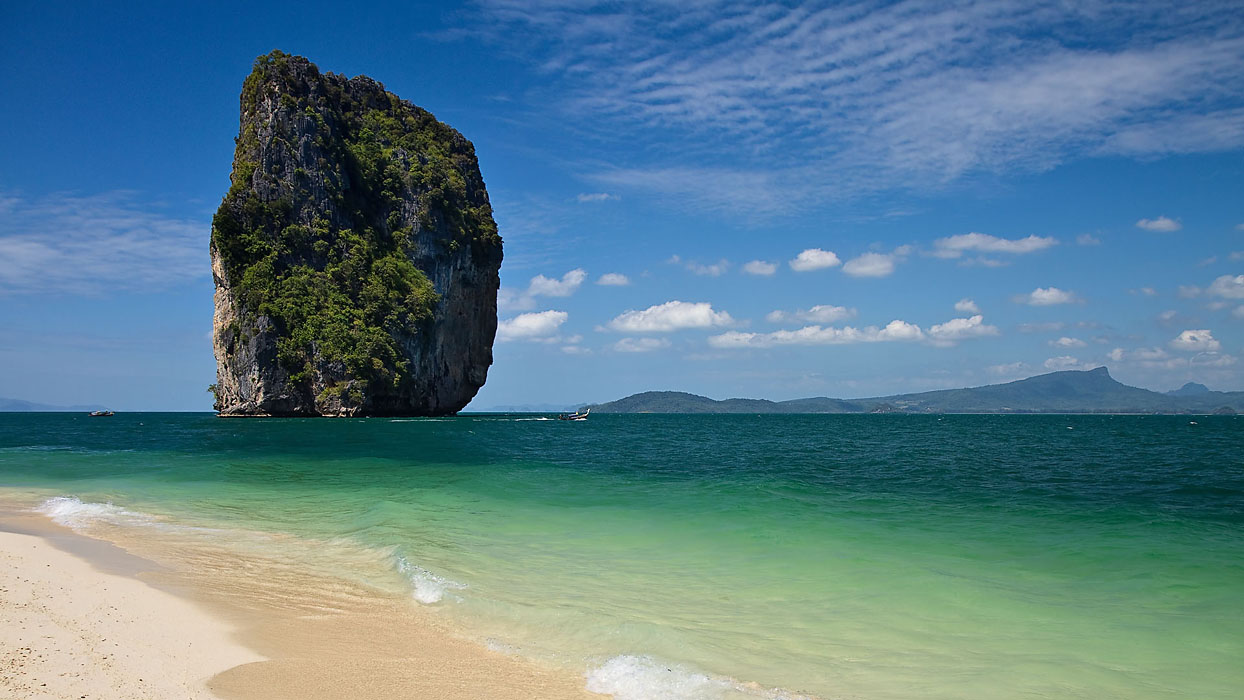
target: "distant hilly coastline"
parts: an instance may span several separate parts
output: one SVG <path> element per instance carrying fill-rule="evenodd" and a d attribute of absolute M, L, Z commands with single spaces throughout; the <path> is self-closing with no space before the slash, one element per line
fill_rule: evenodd
<path fill-rule="evenodd" d="M 1042 413 L 1236 414 L 1244 411 L 1244 392 L 1213 392 L 1203 385 L 1190 383 L 1175 391 L 1162 393 L 1125 385 L 1113 379 L 1105 366 L 1086 371 L 1060 371 L 1002 384 L 857 399 L 842 399 L 819 397 L 776 402 L 767 400 L 737 398 L 718 400 L 682 392 L 657 391 L 640 393 L 614 401 L 590 406 L 595 413 L 957 413 L 1025 414 Z"/>
<path fill-rule="evenodd" d="M 0 397 L 0 412 L 86 412 L 105 409 L 102 405 L 82 405 L 62 406 L 38 403 L 24 400 Z"/>

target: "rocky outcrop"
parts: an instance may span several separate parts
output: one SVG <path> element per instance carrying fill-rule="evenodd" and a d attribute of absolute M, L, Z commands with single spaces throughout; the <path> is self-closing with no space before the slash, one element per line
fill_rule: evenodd
<path fill-rule="evenodd" d="M 210 258 L 216 287 L 213 344 L 217 361 L 216 410 L 230 416 L 296 416 L 439 415 L 460 411 L 486 381 L 497 324 L 496 304 L 502 248 L 472 144 L 459 133 L 369 78 L 322 73 L 305 58 L 275 52 L 259 58 L 244 84 L 231 187 L 213 220 Z"/>

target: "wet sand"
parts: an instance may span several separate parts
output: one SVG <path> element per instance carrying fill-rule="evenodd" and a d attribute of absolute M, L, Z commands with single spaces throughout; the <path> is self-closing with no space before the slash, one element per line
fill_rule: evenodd
<path fill-rule="evenodd" d="M 219 698 L 233 700 L 410 698 L 583 699 L 604 697 L 586 692 L 581 675 L 492 650 L 458 633 L 439 610 L 423 608 L 406 598 L 261 557 L 205 546 L 175 546 L 147 533 L 108 531 L 108 541 L 77 534 L 42 517 L 8 511 L 0 514 L 0 696 L 43 698 Z"/>

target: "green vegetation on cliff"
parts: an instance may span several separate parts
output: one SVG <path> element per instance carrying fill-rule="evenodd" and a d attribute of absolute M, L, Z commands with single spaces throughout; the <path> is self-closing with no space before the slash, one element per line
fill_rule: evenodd
<path fill-rule="evenodd" d="M 276 51 L 258 58 L 242 89 L 242 122 L 236 148 L 231 187 L 213 220 L 212 244 L 236 299 L 252 319 L 255 313 L 270 319 L 279 332 L 277 359 L 295 385 L 307 386 L 317 366 L 339 366 L 334 379 L 321 393 L 342 392 L 353 379 L 380 390 L 399 387 L 408 374 L 399 339 L 415 337 L 432 316 L 438 297 L 428 277 L 412 263 L 410 250 L 421 231 L 441 232 L 449 250 L 468 245 L 487 254 L 501 243 L 470 142 L 423 110 L 403 101 L 370 79 L 321 74 L 308 60 Z M 259 329 L 234 326 L 227 329 L 229 348 Z"/>

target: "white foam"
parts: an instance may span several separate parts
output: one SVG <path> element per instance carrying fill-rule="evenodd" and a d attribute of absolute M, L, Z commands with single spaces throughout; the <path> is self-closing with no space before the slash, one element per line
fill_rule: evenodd
<path fill-rule="evenodd" d="M 744 684 L 732 679 L 712 676 L 695 670 L 662 662 L 649 656 L 619 655 L 608 659 L 603 665 L 588 672 L 586 687 L 589 692 L 610 695 L 616 700 L 727 700 L 747 698 L 764 698 L 768 700 L 811 700 L 806 696 L 794 695 L 782 690 L 762 688 L 754 684 Z"/>
<path fill-rule="evenodd" d="M 443 577 L 410 562 L 404 557 L 399 555 L 396 560 L 398 570 L 409 580 L 413 588 L 413 598 L 423 604 L 434 604 L 440 602 L 449 591 L 466 589 L 466 585 Z"/>
<path fill-rule="evenodd" d="M 109 503 L 84 502 L 76 497 L 67 496 L 49 498 L 34 510 L 48 516 L 56 523 L 74 529 L 82 529 L 100 521 L 118 524 L 146 524 L 152 521 L 151 516 L 127 510 Z"/>

